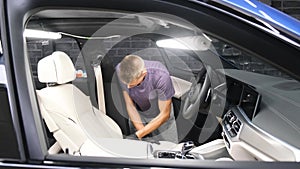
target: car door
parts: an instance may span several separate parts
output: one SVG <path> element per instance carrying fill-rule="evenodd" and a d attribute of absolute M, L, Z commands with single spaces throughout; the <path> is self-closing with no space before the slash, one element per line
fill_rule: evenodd
<path fill-rule="evenodd" d="M 147 2 L 135 0 L 129 1 L 98 1 L 88 0 L 84 1 L 74 0 L 55 1 L 39 0 L 17 0 L 7 1 L 1 0 L 1 38 L 3 46 L 5 65 L 5 73 L 2 72 L 1 76 L 6 75 L 7 83 L 2 82 L 3 96 L 9 103 L 10 110 L 5 113 L 13 119 L 7 118 L 10 126 L 6 132 L 9 132 L 12 139 L 12 156 L 6 156 L 2 156 L 0 165 L 7 167 L 30 167 L 35 168 L 39 167 L 54 168 L 60 167 L 65 168 L 81 168 L 124 167 L 128 168 L 141 167 L 169 167 L 192 168 L 296 168 L 300 165 L 297 163 L 289 163 L 275 162 L 271 163 L 257 162 L 223 162 L 207 161 L 203 162 L 187 160 L 183 163 L 176 161 L 150 159 L 138 160 L 122 158 L 71 156 L 66 154 L 50 155 L 47 152 L 47 145 L 45 127 L 43 123 L 37 101 L 32 74 L 26 51 L 23 33 L 25 25 L 30 16 L 38 11 L 46 9 L 89 9 L 118 11 L 143 12 L 156 12 L 172 14 L 187 20 L 203 30 L 229 42 L 258 56 L 281 68 L 297 79 L 299 79 L 300 71 L 298 67 L 293 63 L 300 63 L 299 53 L 299 49 L 289 45 L 281 40 L 241 21 L 238 17 L 233 17 L 222 10 L 215 10 L 215 7 L 209 7 L 209 5 L 198 1 L 151 1 Z M 185 72 L 174 66 L 168 66 L 173 68 L 178 72 Z M 0 145 L 3 148 L 7 143 Z M 3 102 L 4 107 L 9 107 Z M 285 55 L 285 59 L 281 58 Z M 16 160 L 18 164 L 14 162 Z"/>

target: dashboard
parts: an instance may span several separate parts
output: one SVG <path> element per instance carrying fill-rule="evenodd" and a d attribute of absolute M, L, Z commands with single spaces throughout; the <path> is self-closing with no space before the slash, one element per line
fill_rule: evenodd
<path fill-rule="evenodd" d="M 278 108 L 274 111 L 274 106 L 277 102 L 272 103 L 267 101 L 271 99 L 280 101 L 280 97 L 270 96 L 268 90 L 272 89 L 268 85 L 264 88 L 256 82 L 264 82 L 263 77 L 268 81 L 267 77 L 259 75 L 258 77 L 253 73 L 246 73 L 246 75 L 242 72 L 238 70 L 231 70 L 226 73 L 226 95 L 222 94 L 222 92 L 215 92 L 218 97 L 226 100 L 225 113 L 222 118 L 221 124 L 223 129 L 222 136 L 229 154 L 236 160 L 271 161 L 300 161 L 299 157 L 300 153 L 299 149 L 296 144 L 291 144 L 294 140 L 298 138 L 299 134 L 292 137 L 281 137 L 295 130 L 291 127 L 286 125 L 286 121 L 283 120 L 269 121 L 277 116 L 281 117 L 279 113 L 284 112 L 283 110 L 288 110 L 283 108 Z M 285 130 L 281 130 L 273 131 L 277 127 L 286 126 Z M 255 82 L 251 81 L 256 79 Z"/>

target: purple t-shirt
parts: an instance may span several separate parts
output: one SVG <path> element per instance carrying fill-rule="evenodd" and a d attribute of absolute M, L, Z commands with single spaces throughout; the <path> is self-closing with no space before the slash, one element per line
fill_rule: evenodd
<path fill-rule="evenodd" d="M 137 109 L 141 111 L 145 117 L 152 118 L 156 117 L 159 113 L 158 100 L 164 101 L 172 98 L 175 92 L 169 73 L 165 66 L 161 63 L 157 61 L 150 61 L 144 60 L 145 65 L 147 73 L 144 79 L 141 84 L 132 88 L 128 89 L 126 84 L 125 84 L 120 81 L 121 86 L 122 90 L 127 91 L 129 95 L 136 105 Z M 117 71 L 119 71 L 119 64 L 117 67 Z"/>

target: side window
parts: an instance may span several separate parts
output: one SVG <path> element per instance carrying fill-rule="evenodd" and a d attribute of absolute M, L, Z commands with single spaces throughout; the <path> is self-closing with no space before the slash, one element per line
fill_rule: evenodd
<path fill-rule="evenodd" d="M 254 57 L 250 54 L 246 52 L 240 50 L 234 47 L 229 44 L 212 37 L 210 37 L 212 41 L 211 44 L 211 50 L 219 56 L 226 62 L 241 70 L 258 73 L 273 76 L 285 78 L 290 79 L 290 77 L 284 73 L 275 68 L 271 65 L 256 57 Z M 191 50 L 180 49 L 170 48 L 164 48 L 168 61 L 169 71 L 170 69 L 171 74 L 186 80 L 189 80 L 189 76 L 181 76 L 186 72 L 190 71 L 194 73 L 198 71 L 202 68 L 202 64 L 201 60 L 195 58 L 199 57 Z M 228 68 L 228 66 L 223 65 L 224 68 Z M 202 52 L 204 52 L 200 51 L 200 56 Z"/>

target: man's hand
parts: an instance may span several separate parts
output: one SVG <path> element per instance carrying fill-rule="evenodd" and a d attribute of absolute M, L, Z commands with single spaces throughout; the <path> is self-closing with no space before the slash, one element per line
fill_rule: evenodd
<path fill-rule="evenodd" d="M 136 140 L 140 140 L 139 139 L 135 133 L 134 133 L 132 134 L 131 134 L 127 136 L 126 135 L 126 139 Z"/>

